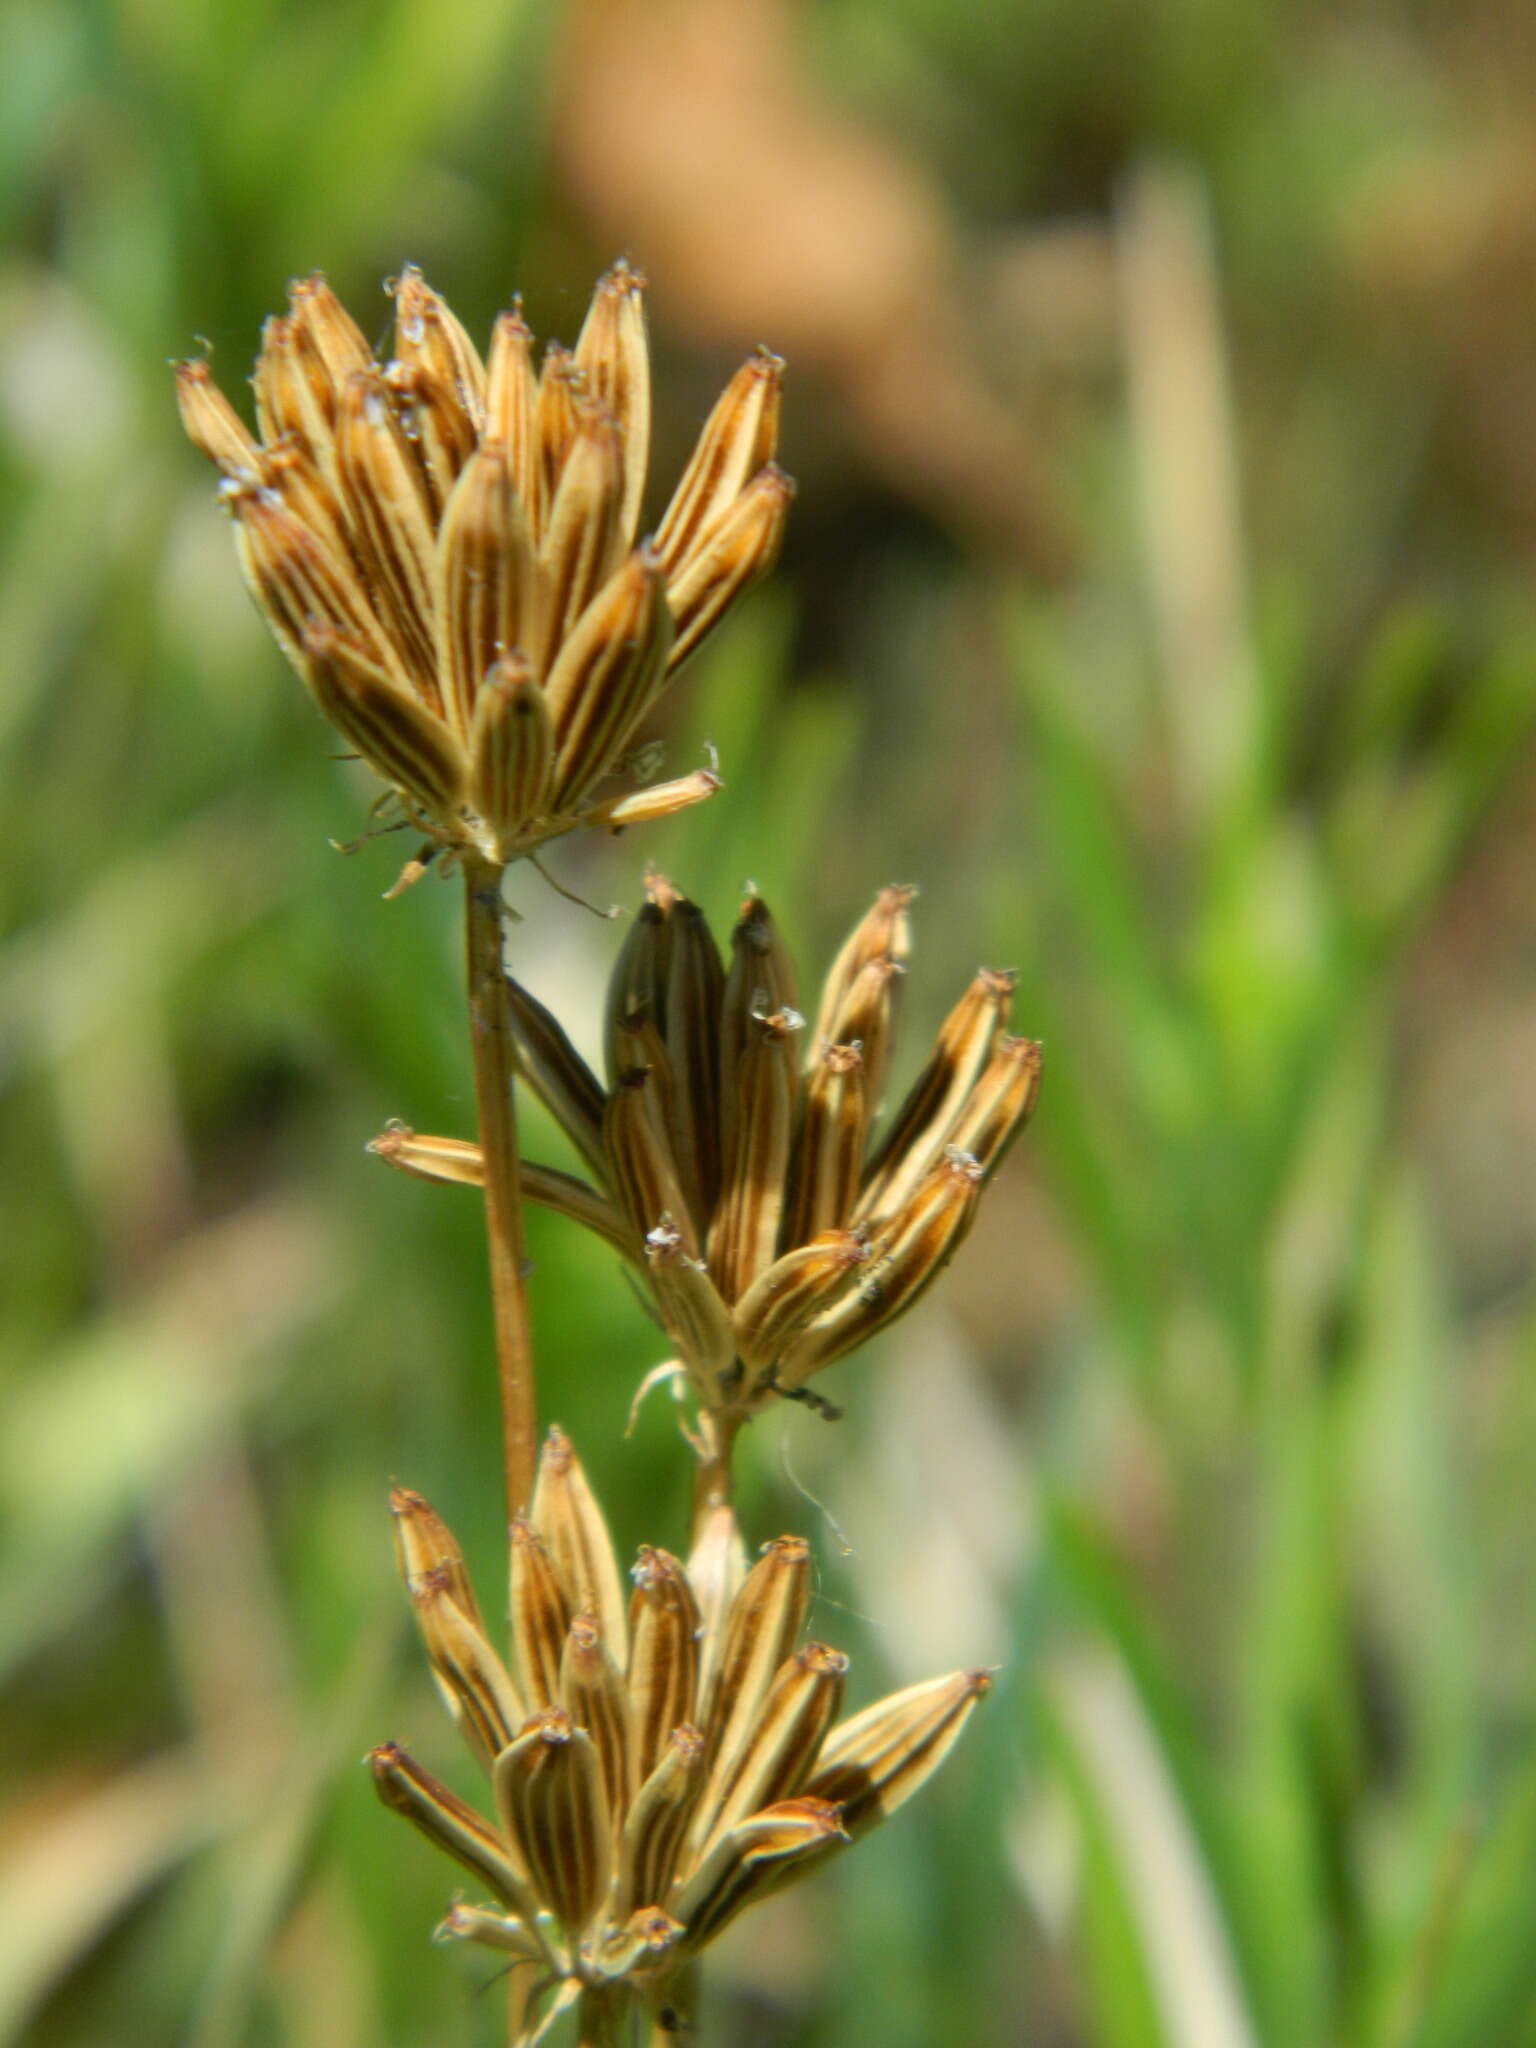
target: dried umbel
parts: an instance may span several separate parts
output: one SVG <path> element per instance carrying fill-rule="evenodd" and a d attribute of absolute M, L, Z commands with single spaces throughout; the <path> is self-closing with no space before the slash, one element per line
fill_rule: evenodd
<path fill-rule="evenodd" d="M 947 1263 L 972 1224 L 984 1187 L 1033 1109 L 1041 1077 L 1040 1045 L 1006 1031 L 1013 976 L 983 968 L 952 1008 L 917 1079 L 888 1118 L 877 1118 L 894 1043 L 897 1006 L 909 945 L 909 889 L 885 888 L 846 941 L 826 978 L 813 1024 L 799 1014 L 793 970 L 767 906 L 754 896 L 743 905 L 724 965 L 700 909 L 655 875 L 611 978 L 606 1019 L 607 1088 L 601 1085 L 552 1016 L 524 990 L 515 991 L 514 1021 L 524 1073 L 580 1149 L 594 1181 L 526 1166 L 525 1193 L 577 1218 L 621 1250 L 645 1274 L 660 1317 L 707 1411 L 742 1414 L 777 1395 L 801 1396 L 807 1382 L 910 1307 Z M 373 1146 L 395 1164 L 430 1177 L 475 1183 L 481 1167 L 476 1146 L 391 1128 Z"/>
<path fill-rule="evenodd" d="M 618 828 L 698 802 L 719 786 L 712 769 L 628 793 L 600 795 L 668 679 L 776 553 L 793 487 L 774 463 L 782 363 L 759 350 L 727 386 L 653 535 L 639 539 L 651 427 L 643 278 L 621 262 L 601 280 L 574 350 L 551 344 L 536 372 L 532 337 L 517 307 L 498 318 L 485 361 L 459 322 L 413 268 L 395 280 L 393 346 L 382 361 L 319 274 L 292 285 L 289 312 L 268 320 L 253 378 L 259 439 L 250 433 L 199 360 L 176 365 L 182 420 L 191 439 L 220 469 L 246 579 L 271 629 L 324 715 L 434 843 L 501 864 L 582 823 Z"/>
<path fill-rule="evenodd" d="M 455 1904 L 439 1928 L 441 1940 L 475 1942 L 526 1965 L 551 1995 L 542 2019 L 529 2022 L 525 2042 L 558 2011 L 586 1999 L 612 2007 L 636 1994 L 661 2007 L 671 1978 L 748 1905 L 813 1868 L 891 1815 L 941 1764 L 989 1683 L 984 1672 L 961 1672 L 911 1687 L 840 1721 L 846 1657 L 800 1636 L 811 1588 L 808 1546 L 792 1536 L 769 1542 L 750 1571 L 729 1508 L 714 1513 L 686 1566 L 665 1550 L 641 1548 L 626 1601 L 603 1516 L 568 1441 L 556 1430 L 546 1442 L 530 1515 L 513 1523 L 510 1571 L 511 1660 L 493 1648 L 452 1535 L 419 1495 L 397 1490 L 392 1499 L 399 1559 L 439 1689 L 490 1783 L 495 1821 L 478 1814 L 393 1743 L 368 1757 L 379 1796 L 471 1874 L 486 1902 Z"/>

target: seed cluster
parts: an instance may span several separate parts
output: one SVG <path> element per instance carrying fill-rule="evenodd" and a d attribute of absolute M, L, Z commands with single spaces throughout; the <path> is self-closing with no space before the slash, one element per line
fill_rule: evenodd
<path fill-rule="evenodd" d="M 493 1648 L 455 1541 L 421 1496 L 398 1489 L 392 1497 L 398 1558 L 438 1686 L 490 1784 L 496 1821 L 484 1818 L 391 1742 L 368 1759 L 381 1798 L 472 1874 L 491 1900 L 452 1907 L 438 1938 L 474 1942 L 543 1968 L 566 1998 L 627 1978 L 657 1996 L 668 1978 L 757 1898 L 812 1869 L 894 1812 L 942 1762 L 989 1683 L 984 1672 L 961 1672 L 910 1687 L 840 1722 L 846 1656 L 827 1645 L 799 1640 L 811 1592 L 808 1545 L 789 1535 L 768 1543 L 750 1570 L 731 1510 L 715 1510 L 686 1565 L 662 1549 L 640 1549 L 627 1602 L 602 1513 L 568 1439 L 555 1430 L 546 1442 L 531 1512 L 512 1526 L 510 1574 L 511 1661 Z"/>
<path fill-rule="evenodd" d="M 552 343 L 535 371 L 533 338 L 517 306 L 497 320 L 486 360 L 444 302 L 412 268 L 395 280 L 393 347 L 382 362 L 319 274 L 293 284 L 288 312 L 268 320 L 252 381 L 259 435 L 254 437 L 199 360 L 175 366 L 183 422 L 192 441 L 219 467 L 245 578 L 267 623 L 323 714 L 433 842 L 503 864 L 581 823 L 619 828 L 699 802 L 719 786 L 712 767 L 648 788 L 600 797 L 667 681 L 777 552 L 793 487 L 774 462 L 783 363 L 759 349 L 727 386 L 653 535 L 639 538 L 650 438 L 650 382 L 641 275 L 621 262 L 600 281 L 574 351 Z"/>

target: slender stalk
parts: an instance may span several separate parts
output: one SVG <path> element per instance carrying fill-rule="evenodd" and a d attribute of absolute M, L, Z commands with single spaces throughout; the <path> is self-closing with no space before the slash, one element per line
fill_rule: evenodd
<path fill-rule="evenodd" d="M 732 1456 L 736 1439 L 745 1418 L 740 1412 L 721 1410 L 700 1413 L 698 1424 L 700 1453 L 694 1476 L 693 1503 L 693 1536 L 696 1541 L 711 1509 L 730 1502 L 733 1490 Z"/>
<path fill-rule="evenodd" d="M 696 1959 L 682 1967 L 668 1982 L 665 1993 L 651 2013 L 646 2036 L 646 2048 L 687 2048 L 697 2040 L 697 2020 L 699 2005 L 701 1966 Z"/>
<path fill-rule="evenodd" d="M 633 2000 L 627 1988 L 619 1983 L 604 1987 L 594 1987 L 584 1992 L 578 2006 L 578 2048 L 622 2048 L 631 2037 L 626 2023 L 633 2011 Z"/>
<path fill-rule="evenodd" d="M 515 1073 L 511 1011 L 502 956 L 503 918 L 500 868 L 484 861 L 465 859 L 467 976 L 471 1043 L 484 1182 L 484 1199 L 502 1420 L 504 1468 L 509 1518 L 527 1507 L 532 1495 L 536 1455 L 534 1372 L 523 1249 L 522 1195 L 514 1093 Z"/>

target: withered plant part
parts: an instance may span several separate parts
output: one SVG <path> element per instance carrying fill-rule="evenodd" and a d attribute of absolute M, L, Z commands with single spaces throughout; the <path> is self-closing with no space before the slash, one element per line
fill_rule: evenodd
<path fill-rule="evenodd" d="M 619 829 L 705 799 L 719 786 L 712 768 L 630 793 L 602 795 L 667 681 L 776 553 L 792 488 L 774 463 L 782 363 L 760 349 L 727 386 L 652 537 L 639 539 L 650 435 L 650 386 L 641 276 L 621 261 L 600 281 L 574 351 L 552 343 L 536 373 L 530 332 L 517 305 L 498 319 L 485 361 L 457 319 L 413 267 L 394 280 L 394 342 L 382 362 L 319 274 L 292 285 L 289 312 L 268 320 L 253 377 L 258 433 L 252 434 L 199 361 L 175 366 L 183 422 L 193 443 L 218 466 L 244 573 L 258 607 L 322 713 L 386 784 L 386 802 L 465 872 L 467 975 L 510 1511 L 526 1506 L 535 1453 L 533 1371 L 525 1287 L 510 998 L 503 970 L 502 867 L 580 824 Z"/>
<path fill-rule="evenodd" d="M 620 828 L 703 800 L 719 785 L 710 769 L 628 794 L 598 795 L 633 750 L 635 731 L 672 675 L 776 554 L 793 486 L 774 463 L 782 363 L 761 349 L 742 366 L 715 407 L 674 495 L 647 539 L 641 517 L 650 439 L 650 385 L 641 275 L 621 261 L 601 280 L 573 351 L 552 343 L 535 371 L 533 338 L 517 304 L 498 319 L 484 362 L 463 326 L 413 267 L 396 279 L 392 350 L 377 361 L 356 324 L 318 273 L 291 286 L 289 312 L 268 319 L 253 377 L 258 433 L 253 436 L 199 360 L 175 365 L 183 422 L 193 443 L 220 468 L 245 578 L 267 623 L 324 716 L 382 779 L 406 818 L 437 844 L 500 865 L 581 824 Z"/>
<path fill-rule="evenodd" d="M 480 1944 L 526 1969 L 544 2013 L 527 2020 L 518 2040 L 531 2044 L 561 2011 L 580 2006 L 584 2041 L 616 2039 L 627 2014 L 686 2005 L 689 1964 L 745 1907 L 820 1865 L 894 1812 L 940 1766 L 988 1685 L 986 1673 L 967 1670 L 911 1687 L 840 1720 L 847 1658 L 827 1645 L 799 1640 L 811 1591 L 808 1547 L 794 1536 L 770 1541 L 751 1570 L 730 1508 L 712 1513 L 686 1566 L 663 1549 L 641 1548 L 626 1601 L 604 1518 L 569 1442 L 556 1430 L 546 1441 L 531 1512 L 511 1527 L 509 1661 L 492 1646 L 452 1534 L 420 1496 L 398 1489 L 392 1498 L 398 1556 L 437 1684 L 490 1786 L 495 1819 L 474 1811 L 393 1742 L 368 1757 L 379 1796 L 467 1872 L 486 1899 L 452 1906 L 437 1937 Z"/>
<path fill-rule="evenodd" d="M 909 943 L 910 889 L 883 888 L 832 964 L 810 1026 L 798 1012 L 794 971 L 767 906 L 754 896 L 743 905 L 724 965 L 699 908 L 656 874 L 610 978 L 605 1024 L 607 1087 L 598 1082 L 551 1014 L 521 987 L 511 999 L 520 1070 L 572 1137 L 593 1180 L 533 1169 L 527 1194 L 572 1216 L 621 1249 L 642 1274 L 702 1409 L 703 1501 L 724 1496 L 730 1444 L 743 1417 L 781 1394 L 804 1399 L 808 1382 L 911 1306 L 948 1262 L 973 1222 L 984 1187 L 1033 1109 L 1042 1070 L 1039 1044 L 1007 1033 L 1012 975 L 983 968 L 952 1008 L 918 1077 L 887 1119 L 879 1120 Z M 392 1127 L 372 1147 L 394 1164 L 430 1178 L 473 1182 L 479 1165 L 472 1145 Z"/>

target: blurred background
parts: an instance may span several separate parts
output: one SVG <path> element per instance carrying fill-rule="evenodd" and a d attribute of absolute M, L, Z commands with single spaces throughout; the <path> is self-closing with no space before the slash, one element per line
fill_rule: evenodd
<path fill-rule="evenodd" d="M 393 1177 L 362 1149 L 386 1118 L 468 1129 L 455 893 L 431 881 L 387 905 L 398 841 L 337 857 L 367 805 L 246 601 L 207 471 L 178 435 L 166 358 L 206 345 L 233 393 L 289 277 L 318 265 L 381 338 L 384 278 L 413 259 L 479 335 L 519 287 L 536 331 L 573 341 L 594 275 L 622 251 L 650 272 L 663 482 L 735 361 L 761 339 L 790 358 L 783 459 L 802 485 L 782 568 L 677 685 L 658 728 L 673 773 L 720 748 L 725 794 L 641 836 L 554 848 L 554 872 L 600 906 L 634 902 L 653 858 L 727 927 L 748 876 L 770 896 L 810 983 L 878 883 L 919 883 L 906 1065 L 980 960 L 1020 969 L 1016 1025 L 1048 1046 L 1043 1107 L 930 1305 L 824 1384 L 847 1418 L 771 1414 L 745 1448 L 750 1533 L 806 1532 L 821 1562 L 813 1629 L 853 1653 L 854 1700 L 955 1664 L 997 1663 L 998 1687 L 942 1777 L 872 1845 L 750 1920 L 712 1967 L 711 2042 L 1144 2048 L 1441 2048 L 1536 2041 L 1536 115 L 1536 16 L 1518 1 L 980 0 L 10 0 L 0 12 L 0 768 L 7 853 L 0 876 L 0 1527 L 0 2038 L 47 2044 L 491 2044 L 501 2032 L 490 1964 L 427 1946 L 452 1879 L 373 1799 L 356 1759 L 393 1736 L 463 1783 L 389 1564 L 386 1480 L 424 1490 L 458 1527 L 486 1588 L 503 1569 L 484 1255 L 473 1198 Z M 687 1472 L 664 1396 L 620 1439 L 629 1392 L 661 1351 L 611 1260 L 556 1218 L 531 1221 L 544 1412 L 576 1434 L 624 1546 L 682 1542 Z M 528 981 L 594 1040 L 596 990 L 621 934 L 525 877 L 514 879 Z"/>

